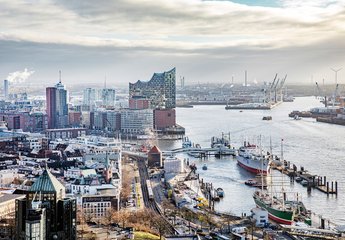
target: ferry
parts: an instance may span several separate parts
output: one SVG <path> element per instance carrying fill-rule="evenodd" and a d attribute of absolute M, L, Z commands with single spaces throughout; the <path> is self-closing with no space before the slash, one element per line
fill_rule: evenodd
<path fill-rule="evenodd" d="M 271 156 L 269 155 L 264 155 L 263 153 L 256 145 L 244 142 L 244 146 L 240 147 L 238 154 L 236 157 L 239 165 L 240 166 L 248 171 L 256 174 L 261 173 L 265 174 L 269 171 L 270 165 L 270 160 Z"/>

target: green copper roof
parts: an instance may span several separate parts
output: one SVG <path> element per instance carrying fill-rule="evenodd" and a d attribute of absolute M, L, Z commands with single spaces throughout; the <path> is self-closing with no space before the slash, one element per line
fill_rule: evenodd
<path fill-rule="evenodd" d="M 32 192 L 43 192 L 41 193 L 50 192 L 63 193 L 63 195 L 65 191 L 65 187 L 50 173 L 47 169 L 45 169 L 42 174 L 34 183 L 31 187 L 30 190 Z"/>

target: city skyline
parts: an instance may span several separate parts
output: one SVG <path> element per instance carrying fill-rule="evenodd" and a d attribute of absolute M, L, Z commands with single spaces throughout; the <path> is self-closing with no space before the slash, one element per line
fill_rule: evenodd
<path fill-rule="evenodd" d="M 54 83 L 58 79 L 57 72 L 61 69 L 64 74 L 64 82 L 68 85 L 97 82 L 102 83 L 105 75 L 109 84 L 124 86 L 130 82 L 145 78 L 149 80 L 150 74 L 158 69 L 170 69 L 176 66 L 178 78 L 184 75 L 187 84 L 213 82 L 230 82 L 233 76 L 236 83 L 244 82 L 244 71 L 248 69 L 248 82 L 255 82 L 271 81 L 276 72 L 290 75 L 286 84 L 301 83 L 309 83 L 312 75 L 315 82 L 325 78 L 328 84 L 334 83 L 334 72 L 329 68 L 341 68 L 344 64 L 342 57 L 345 48 L 343 43 L 344 29 L 341 24 L 344 14 L 345 1 L 298 1 L 282 0 L 270 1 L 266 0 L 256 1 L 191 1 L 181 0 L 172 2 L 162 1 L 106 1 L 102 2 L 68 1 L 27 1 L 1 1 L 2 7 L 0 37 L 2 66 L 0 74 L 4 80 L 11 73 L 27 69 L 28 81 Z M 338 83 L 344 83 L 344 74 L 341 70 L 338 75 Z"/>

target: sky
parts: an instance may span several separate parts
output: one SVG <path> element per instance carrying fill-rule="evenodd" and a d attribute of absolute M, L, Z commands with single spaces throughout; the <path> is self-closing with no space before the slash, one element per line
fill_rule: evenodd
<path fill-rule="evenodd" d="M 16 83 L 41 83 L 45 85 L 52 85 L 58 81 L 60 69 L 62 73 L 62 81 L 67 85 L 94 83 L 104 84 L 105 78 L 108 86 L 125 86 L 137 80 L 149 80 L 154 72 L 165 72 L 176 66 L 177 80 L 184 75 L 186 84 L 199 83 L 221 83 L 230 82 L 233 76 L 235 83 L 244 83 L 244 71 L 248 70 L 248 82 L 257 82 L 272 81 L 276 72 L 282 76 L 288 73 L 287 84 L 311 84 L 316 81 L 334 84 L 336 75 L 330 68 L 338 69 L 344 67 L 338 74 L 338 83 L 345 83 L 345 0 L 236 0 L 230 1 L 222 0 L 67 0 L 0 0 L 0 80 L 15 76 L 25 76 Z"/>

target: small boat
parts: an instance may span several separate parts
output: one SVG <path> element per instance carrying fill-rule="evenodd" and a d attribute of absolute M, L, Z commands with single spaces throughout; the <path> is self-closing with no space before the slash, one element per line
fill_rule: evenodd
<path fill-rule="evenodd" d="M 267 187 L 267 185 L 257 181 L 253 179 L 248 179 L 250 180 L 245 181 L 245 185 L 252 187 L 262 188 L 266 189 Z"/>
<path fill-rule="evenodd" d="M 248 179 L 250 180 L 245 181 L 245 185 L 252 186 L 256 185 L 257 184 L 259 183 L 257 181 L 253 179 Z"/>
<path fill-rule="evenodd" d="M 224 190 L 222 188 L 218 188 L 216 189 L 217 193 L 217 194 L 219 198 L 223 198 L 224 196 Z"/>
<path fill-rule="evenodd" d="M 205 163 L 202 168 L 202 170 L 207 170 L 207 165 Z"/>
<path fill-rule="evenodd" d="M 304 179 L 304 180 L 301 181 L 301 183 L 303 186 L 307 186 L 309 183 L 309 181 L 308 181 Z"/>
<path fill-rule="evenodd" d="M 301 182 L 303 179 L 300 177 L 296 177 L 295 180 L 297 182 Z"/>
<path fill-rule="evenodd" d="M 272 116 L 265 116 L 261 119 L 264 120 L 272 120 Z"/>

